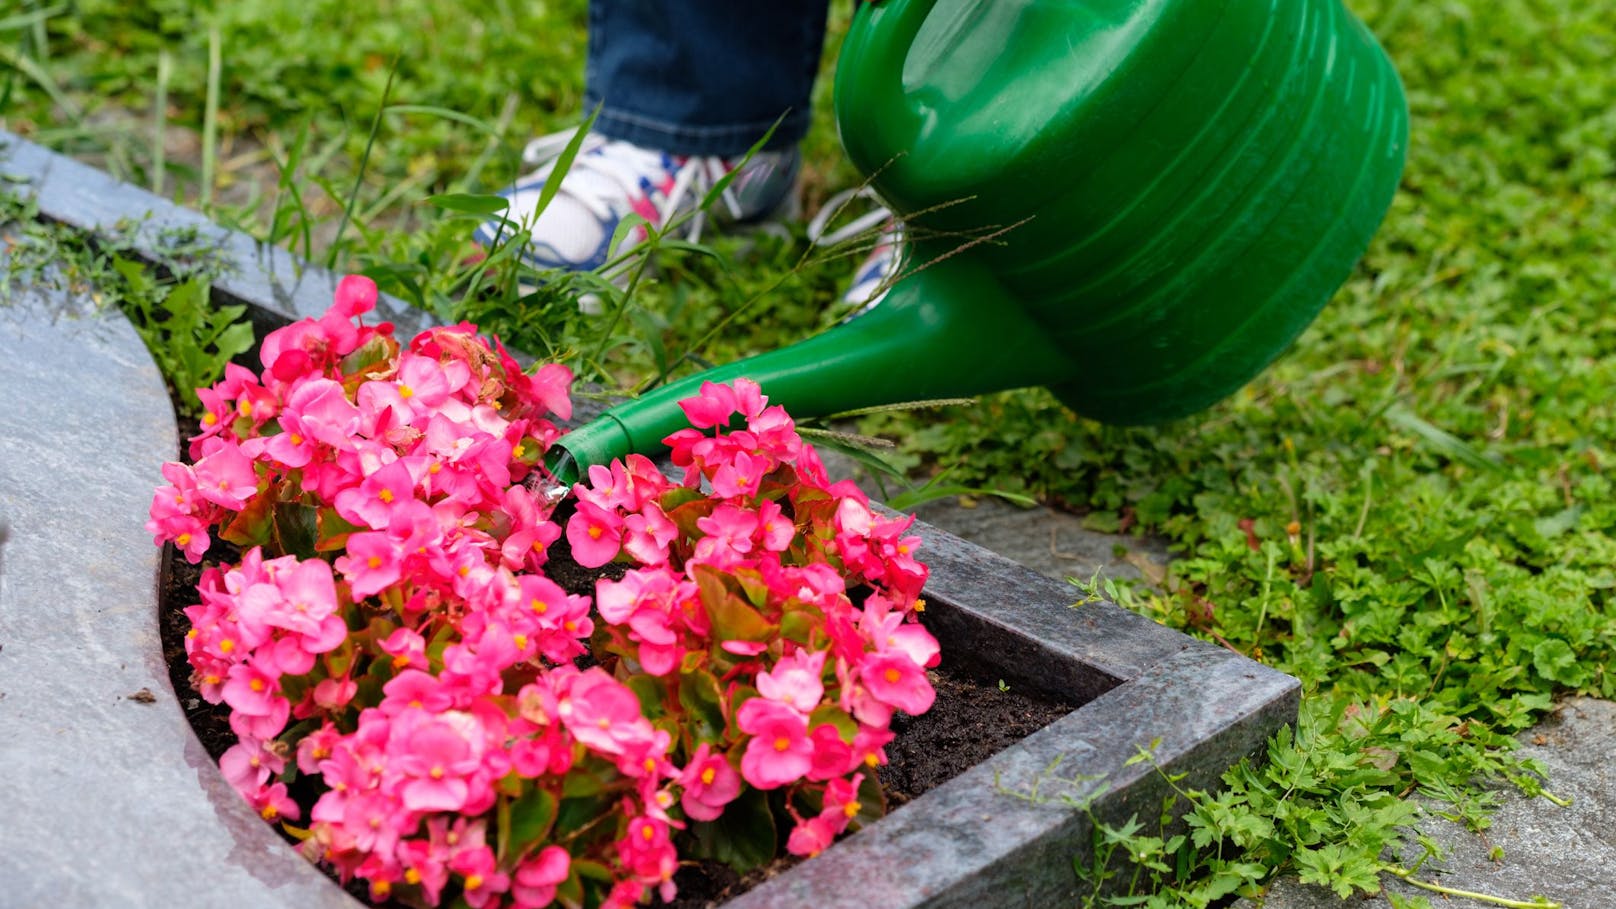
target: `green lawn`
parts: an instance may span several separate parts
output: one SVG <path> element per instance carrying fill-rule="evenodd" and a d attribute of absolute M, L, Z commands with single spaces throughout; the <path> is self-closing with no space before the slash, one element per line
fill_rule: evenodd
<path fill-rule="evenodd" d="M 1491 784 L 1504 780 L 1537 792 L 1541 782 L 1509 750 L 1510 736 L 1542 717 L 1556 694 L 1573 690 L 1616 698 L 1616 519 L 1611 472 L 1616 464 L 1616 0 L 1353 0 L 1403 72 L 1414 117 L 1409 169 L 1385 225 L 1355 275 L 1293 350 L 1249 388 L 1198 418 L 1147 430 L 1114 430 L 1074 419 L 1042 391 L 997 395 L 940 417 L 873 417 L 865 427 L 900 439 L 899 460 L 919 477 L 947 468 L 949 480 L 1026 492 L 1085 514 L 1096 528 L 1162 534 L 1181 555 L 1151 589 L 1112 589 L 1127 606 L 1255 656 L 1302 679 L 1309 691 L 1300 728 L 1274 742 L 1268 768 L 1233 770 L 1224 796 L 1196 799 L 1191 839 L 1161 842 L 1147 829 L 1112 832 L 1162 888 L 1153 905 L 1201 905 L 1288 872 L 1348 892 L 1378 888 L 1383 843 L 1414 809 L 1404 796 L 1416 790 L 1450 802 L 1480 830 Z M 522 303 L 504 278 L 462 300 L 478 273 L 461 265 L 471 222 L 421 201 L 432 194 L 490 192 L 512 176 L 523 139 L 574 122 L 581 93 L 583 3 L 490 3 L 479 20 L 450 0 L 230 2 L 81 0 L 62 5 L 26 0 L 24 14 L 0 16 L 0 125 L 64 150 L 94 158 L 135 181 L 157 186 L 154 110 L 161 86 L 172 140 L 160 186 L 194 203 L 203 170 L 215 176 L 211 214 L 346 269 L 368 269 L 392 290 L 449 316 L 474 316 L 538 352 L 575 358 L 582 372 L 630 387 L 661 373 L 779 343 L 821 325 L 848 263 L 807 254 L 801 237 L 714 241 L 717 256 L 664 255 L 658 281 L 640 288 L 611 321 L 580 319 L 558 289 Z M 839 161 L 824 103 L 809 146 L 811 203 L 857 179 Z M 687 328 L 738 311 L 737 329 L 701 346 Z M 218 36 L 217 115 L 208 115 L 210 34 Z M 617 355 L 597 355 L 607 335 L 630 341 Z M 212 153 L 187 152 L 202 134 L 217 134 Z"/>

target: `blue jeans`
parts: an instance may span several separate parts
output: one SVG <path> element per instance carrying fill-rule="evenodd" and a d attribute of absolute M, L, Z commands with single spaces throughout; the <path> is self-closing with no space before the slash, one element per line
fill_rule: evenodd
<path fill-rule="evenodd" d="M 810 120 L 809 101 L 823 43 L 827 0 L 590 0 L 585 110 L 602 106 L 594 127 L 599 134 L 675 154 L 734 156 L 745 152 L 779 120 L 768 149 L 793 147 L 806 134 Z"/>

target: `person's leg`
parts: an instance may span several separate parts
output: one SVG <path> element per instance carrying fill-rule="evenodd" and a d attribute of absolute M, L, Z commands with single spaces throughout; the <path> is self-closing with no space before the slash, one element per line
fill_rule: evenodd
<path fill-rule="evenodd" d="M 827 0 L 771 0 L 755 3 L 726 0 L 591 0 L 585 109 L 601 108 L 594 130 L 607 137 L 674 154 L 730 157 L 743 154 L 784 115 L 769 144 L 770 149 L 789 149 L 803 138 L 810 122 L 809 101 L 823 45 Z"/>
<path fill-rule="evenodd" d="M 692 206 L 718 178 L 740 164 L 714 214 L 734 221 L 765 219 L 792 207 L 800 156 L 796 149 L 810 122 L 808 104 L 823 42 L 827 0 L 778 0 L 748 5 L 729 0 L 591 0 L 586 109 L 601 106 L 590 135 L 542 214 L 537 205 L 570 132 L 531 142 L 525 157 L 535 169 L 501 194 L 510 201 L 503 220 L 484 223 L 474 236 L 487 248 L 511 239 L 513 224 L 525 259 L 536 267 L 595 269 L 622 250 L 607 247 L 620 221 L 632 211 L 659 228 Z M 736 160 L 778 123 L 767 148 L 742 164 Z M 686 234 L 694 236 L 706 218 L 698 216 L 687 222 Z M 624 242 L 631 245 L 644 237 L 638 228 Z"/>

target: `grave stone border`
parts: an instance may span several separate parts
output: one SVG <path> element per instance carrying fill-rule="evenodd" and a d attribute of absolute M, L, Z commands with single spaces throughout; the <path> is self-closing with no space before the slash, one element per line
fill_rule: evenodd
<path fill-rule="evenodd" d="M 1012 685 L 1060 693 L 1084 704 L 1072 713 L 823 853 L 726 904 L 734 909 L 781 909 L 788 906 L 951 907 L 1071 905 L 1087 890 L 1073 872 L 1074 858 L 1090 854 L 1095 822 L 1154 821 L 1169 790 L 1163 774 L 1185 774 L 1178 786 L 1215 789 L 1221 772 L 1244 756 L 1260 754 L 1270 734 L 1296 718 L 1300 684 L 1236 653 L 1205 644 L 1103 601 L 1076 605 L 1077 591 L 933 527 L 917 524 L 929 566 L 927 622 L 949 653 L 968 648 Z M 96 170 L 0 131 L 0 177 L 11 191 L 33 195 L 40 217 L 98 237 L 116 231 L 136 254 L 158 263 L 165 238 L 178 229 L 209 240 L 229 269 L 213 286 L 216 302 L 247 304 L 260 331 L 326 310 L 338 277 Z M 213 767 L 194 767 L 220 820 L 215 835 L 234 843 L 232 854 L 258 855 L 289 876 L 286 882 L 236 881 L 240 905 L 353 905 L 335 886 L 310 903 L 305 863 L 281 861 L 293 853 L 266 825 L 256 824 Z M 407 337 L 428 323 L 423 314 L 384 294 L 377 309 Z M 102 837 L 164 836 L 139 818 L 111 818 L 99 833 Z M 156 637 L 155 587 L 128 595 L 145 606 L 143 641 Z M 171 855 L 175 874 L 197 874 L 184 855 L 154 847 L 149 858 L 160 865 Z M 7 817 L 6 831 L 51 823 L 51 817 Z M 157 904 L 157 894 L 116 891 L 126 905 Z M 164 673 L 160 699 L 175 701 Z M 62 692 L 62 710 L 72 710 L 72 692 Z M 163 720 L 185 722 L 175 708 Z M 2 855 L 12 833 L 0 833 Z"/>

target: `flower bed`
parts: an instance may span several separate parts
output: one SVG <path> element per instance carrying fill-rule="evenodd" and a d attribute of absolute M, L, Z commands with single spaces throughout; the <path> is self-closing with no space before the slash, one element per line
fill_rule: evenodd
<path fill-rule="evenodd" d="M 545 365 L 530 376 L 464 326 L 430 329 L 402 346 L 388 325 L 353 324 L 375 305 L 375 285 L 356 276 L 341 283 L 331 312 L 275 331 L 262 341 L 262 377 L 233 364 L 217 387 L 199 390 L 205 411 L 189 451 L 195 464 L 166 464 L 148 529 L 199 562 L 215 535 L 246 549 L 239 562 L 204 572 L 185 645 L 202 697 L 227 704 L 238 743 L 220 758 L 226 777 L 268 821 L 300 821 L 306 854 L 369 883 L 371 898 L 438 906 L 446 891 L 470 904 L 631 906 L 654 890 L 673 899 L 677 832 L 688 854 L 750 867 L 773 857 L 776 819 L 791 824 L 786 850 L 810 857 L 883 803 L 871 770 L 884 762 L 892 713 L 924 714 L 935 697 L 924 670 L 938 662 L 937 642 L 914 620 L 925 575 L 905 520 L 878 516 L 851 482 L 832 483 L 781 407 L 769 407 L 756 384 L 710 385 L 683 406 L 693 426 L 668 440 L 685 480 L 675 484 L 644 456 L 592 468 L 565 530 L 574 559 L 592 569 L 624 557 L 633 565 L 621 578 L 599 580 L 594 599 L 565 592 L 542 572 L 561 527 L 548 520 L 554 503 L 525 485 L 570 412 L 567 370 Z M 316 777 L 318 800 L 301 806 L 287 786 Z"/>

